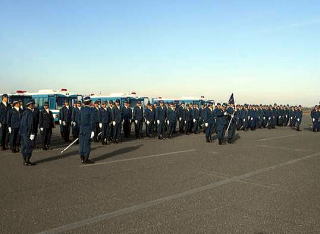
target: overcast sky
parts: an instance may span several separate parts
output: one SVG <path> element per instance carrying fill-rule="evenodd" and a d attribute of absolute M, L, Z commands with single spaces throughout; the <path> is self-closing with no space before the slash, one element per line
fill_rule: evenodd
<path fill-rule="evenodd" d="M 0 0 L 0 93 L 14 91 L 20 89 L 35 91 L 39 89 L 64 88 L 85 94 L 135 91 L 142 96 L 163 97 L 202 96 L 220 101 L 227 101 L 233 91 L 237 103 L 273 103 L 313 105 L 320 101 L 320 0 L 270 0 L 266 1 L 248 0 L 231 0 L 225 1 L 203 0 L 159 0 L 76 1 L 60 0 L 48 1 Z"/>

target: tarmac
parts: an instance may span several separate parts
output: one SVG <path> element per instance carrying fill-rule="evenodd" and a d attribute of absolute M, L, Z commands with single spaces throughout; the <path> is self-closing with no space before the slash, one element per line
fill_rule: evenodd
<path fill-rule="evenodd" d="M 59 154 L 65 145 L 60 143 L 59 128 L 54 130 L 53 149 L 48 151 L 34 150 L 32 160 L 38 164 L 33 167 L 22 166 L 22 156 L 8 151 L 0 153 L 0 210 L 0 233 L 254 233 L 258 234 L 271 233 L 320 233 L 320 133 L 315 133 L 310 130 L 310 116 L 306 115 L 300 132 L 284 127 L 271 130 L 266 129 L 244 132 L 237 132 L 238 138 L 234 144 L 218 145 L 217 140 L 206 144 L 204 134 L 178 136 L 171 139 L 163 140 L 145 138 L 140 140 L 131 139 L 119 144 L 103 145 L 93 142 L 91 158 L 96 164 L 84 165 L 80 163 L 77 144 L 73 146 L 63 154 Z"/>

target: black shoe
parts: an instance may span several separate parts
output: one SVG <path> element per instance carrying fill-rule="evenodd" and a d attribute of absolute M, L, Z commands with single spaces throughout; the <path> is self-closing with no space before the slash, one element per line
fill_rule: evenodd
<path fill-rule="evenodd" d="M 219 139 L 219 145 L 222 145 L 222 140 Z"/>
<path fill-rule="evenodd" d="M 29 161 L 27 162 L 28 166 L 33 166 L 37 164 Z"/>
<path fill-rule="evenodd" d="M 83 163 L 86 164 L 94 164 L 95 162 L 89 159 L 88 159 Z"/>

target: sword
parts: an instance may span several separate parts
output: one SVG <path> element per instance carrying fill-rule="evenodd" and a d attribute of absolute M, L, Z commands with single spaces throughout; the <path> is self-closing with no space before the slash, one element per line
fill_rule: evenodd
<path fill-rule="evenodd" d="M 226 132 L 227 132 L 229 128 L 234 117 L 234 115 L 232 115 L 232 118 L 231 118 L 228 126 L 226 130 Z"/>
<path fill-rule="evenodd" d="M 80 139 L 78 138 L 76 139 L 64 149 L 61 151 L 61 154 L 67 150 L 68 149 Z"/>
<path fill-rule="evenodd" d="M 68 149 L 80 139 L 78 138 L 76 139 L 71 143 L 64 149 L 61 151 L 61 155 L 63 153 Z M 98 136 L 102 134 L 102 133 L 101 131 L 98 135 Z"/>

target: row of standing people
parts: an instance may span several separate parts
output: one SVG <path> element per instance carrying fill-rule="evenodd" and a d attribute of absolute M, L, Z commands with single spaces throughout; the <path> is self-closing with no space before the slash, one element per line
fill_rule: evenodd
<path fill-rule="evenodd" d="M 1 141 L 1 149 L 6 150 L 10 148 L 13 153 L 16 153 L 20 151 L 21 141 L 21 132 L 23 129 L 25 123 L 22 122 L 24 112 L 29 110 L 28 108 L 23 106 L 22 101 L 13 101 L 12 103 L 8 104 L 8 97 L 5 93 L 2 97 L 2 101 L 0 105 L 0 125 L 1 131 L 0 135 Z M 34 148 L 36 145 L 37 138 L 39 131 L 41 138 L 41 143 L 43 148 L 46 149 L 49 147 L 51 139 L 52 132 L 52 128 L 55 126 L 52 112 L 49 109 L 48 103 L 45 103 L 44 107 L 41 111 L 36 107 L 34 102 L 33 104 L 32 113 L 32 131 L 34 135 L 34 139 L 32 142 Z"/>

